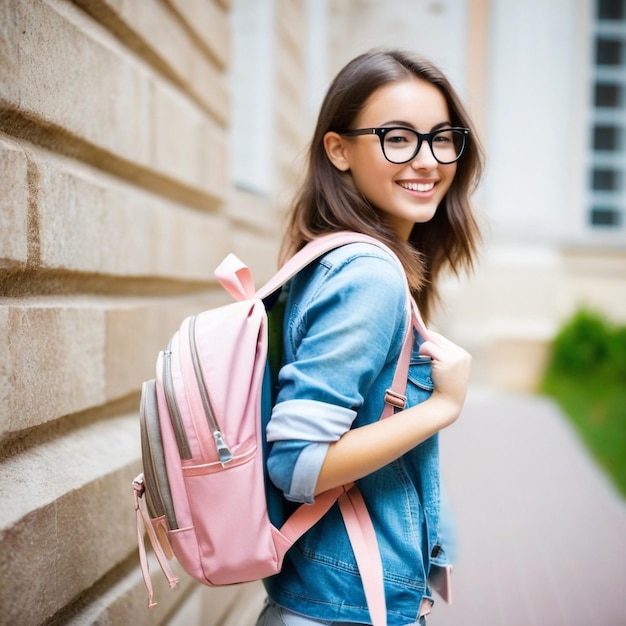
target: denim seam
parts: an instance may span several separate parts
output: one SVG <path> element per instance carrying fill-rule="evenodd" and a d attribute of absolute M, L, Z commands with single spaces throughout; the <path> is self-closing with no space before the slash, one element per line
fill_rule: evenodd
<path fill-rule="evenodd" d="M 397 265 L 394 260 L 385 253 L 378 254 L 376 250 L 355 252 L 335 263 L 329 263 L 325 257 L 319 260 L 319 264 L 324 266 L 328 270 L 319 280 L 315 290 L 309 297 L 306 303 L 297 307 L 298 311 L 298 315 L 293 317 L 293 319 L 290 323 L 290 332 L 293 351 L 295 355 L 294 337 L 293 332 L 295 330 L 302 332 L 303 328 L 306 324 L 306 316 L 311 302 L 315 300 L 320 291 L 330 278 L 335 275 L 348 264 L 360 258 L 372 258 L 382 260 L 390 264 L 397 269 Z"/>

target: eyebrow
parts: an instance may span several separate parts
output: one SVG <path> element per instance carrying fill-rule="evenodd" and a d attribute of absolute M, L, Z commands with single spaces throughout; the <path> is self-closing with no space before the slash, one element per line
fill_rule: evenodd
<path fill-rule="evenodd" d="M 392 120 L 381 125 L 382 127 L 391 126 L 401 126 L 417 130 L 411 123 L 401 120 Z M 442 128 L 452 127 L 452 123 L 449 121 L 445 121 L 435 125 L 431 129 L 431 133 Z"/>

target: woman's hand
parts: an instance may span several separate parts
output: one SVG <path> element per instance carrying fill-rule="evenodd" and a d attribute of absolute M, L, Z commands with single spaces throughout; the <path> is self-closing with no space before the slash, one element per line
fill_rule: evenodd
<path fill-rule="evenodd" d="M 383 419 L 359 428 L 349 430 L 337 441 L 330 444 L 326 457 L 318 478 L 316 494 L 331 488 L 354 481 L 378 469 L 397 458 L 442 429 L 454 423 L 460 414 L 468 387 L 471 357 L 466 351 L 437 333 L 429 332 L 429 340 L 421 345 L 420 354 L 431 356 L 434 391 L 428 400 Z"/>
<path fill-rule="evenodd" d="M 448 412 L 452 423 L 458 418 L 465 400 L 468 385 L 472 359 L 469 353 L 446 338 L 439 334 L 431 331 L 429 335 L 429 340 L 425 341 L 420 348 L 420 354 L 430 356 L 432 360 L 432 375 L 434 386 L 433 396 L 438 396 L 438 399 L 449 405 Z"/>

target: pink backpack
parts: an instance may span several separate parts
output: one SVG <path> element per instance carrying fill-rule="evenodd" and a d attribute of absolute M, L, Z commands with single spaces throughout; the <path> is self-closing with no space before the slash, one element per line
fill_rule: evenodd
<path fill-rule="evenodd" d="M 187 318 L 157 358 L 156 379 L 143 383 L 140 418 L 143 471 L 133 482 L 140 562 L 151 606 L 155 606 L 143 535 L 143 525 L 162 569 L 172 588 L 178 583 L 167 560 L 174 556 L 189 575 L 210 587 L 258 580 L 280 572 L 285 552 L 338 501 L 357 560 L 373 622 L 378 626 L 387 624 L 380 555 L 371 521 L 357 486 L 348 485 L 320 494 L 312 505 L 301 505 L 279 529 L 272 524 L 268 511 L 263 451 L 265 437 L 262 412 L 271 410 L 271 405 L 262 408 L 263 384 L 268 382 L 268 319 L 264 301 L 277 292 L 294 275 L 317 257 L 339 246 L 355 242 L 369 242 L 392 252 L 378 240 L 359 234 L 345 232 L 327 235 L 311 242 L 287 262 L 267 284 L 256 293 L 250 270 L 231 253 L 215 271 L 218 280 L 237 302 Z M 427 335 L 407 286 L 407 315 L 412 317 L 382 418 L 392 414 L 395 407 L 403 407 L 412 342 L 412 326 Z M 139 505 L 143 496 L 145 508 Z"/>

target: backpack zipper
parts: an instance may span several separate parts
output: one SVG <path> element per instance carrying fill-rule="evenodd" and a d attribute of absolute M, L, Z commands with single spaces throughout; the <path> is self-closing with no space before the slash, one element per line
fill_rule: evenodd
<path fill-rule="evenodd" d="M 178 525 L 170 492 L 158 415 L 158 408 L 156 394 L 156 384 L 154 380 L 144 382 L 140 411 L 142 446 L 142 457 L 145 474 L 147 502 L 151 502 L 151 507 L 158 517 L 165 515 L 170 529 L 177 529 Z"/>
<path fill-rule="evenodd" d="M 149 383 L 145 382 L 142 392 L 140 404 L 141 440 L 141 444 L 144 470 L 145 494 L 148 511 L 152 518 L 157 518 L 163 516 L 165 512 L 160 494 L 158 490 L 153 463 L 153 459 L 148 429 L 148 419 L 146 411 L 146 395 L 149 391 Z"/>
<path fill-rule="evenodd" d="M 192 455 L 189 445 L 182 423 L 174 395 L 174 388 L 171 364 L 171 358 L 172 354 L 170 341 L 167 347 L 163 352 L 163 387 L 166 400 L 181 459 L 186 460 L 191 459 Z"/>
<path fill-rule="evenodd" d="M 207 421 L 215 442 L 219 461 L 223 467 L 234 457 L 225 441 L 210 402 L 210 400 L 202 375 L 195 337 L 196 315 L 190 318 L 189 331 L 189 339 L 193 364 L 201 398 Z"/>

